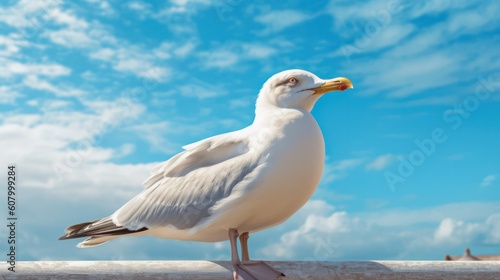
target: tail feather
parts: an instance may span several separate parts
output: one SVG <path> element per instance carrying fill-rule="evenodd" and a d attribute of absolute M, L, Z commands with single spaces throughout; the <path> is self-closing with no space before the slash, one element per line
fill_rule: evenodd
<path fill-rule="evenodd" d="M 118 226 L 113 223 L 111 217 L 107 217 L 102 219 L 73 225 L 69 227 L 65 230 L 65 235 L 60 237 L 59 240 L 74 239 L 72 238 L 90 237 L 83 241 L 76 246 L 82 248 L 87 247 L 96 246 L 122 235 L 126 235 L 141 232 L 147 230 L 147 228 L 142 228 L 138 230 L 130 230 L 121 226 Z"/>
<path fill-rule="evenodd" d="M 65 233 L 68 234 L 73 233 L 71 232 L 77 231 L 84 228 L 85 227 L 98 221 L 100 220 L 96 220 L 94 221 L 88 222 L 77 224 L 71 226 L 66 229 L 65 228 Z"/>
<path fill-rule="evenodd" d="M 106 242 L 119 237 L 120 236 L 113 235 L 115 236 L 103 236 L 97 237 L 99 236 L 94 236 L 90 237 L 79 243 L 77 245 L 78 248 L 83 248 L 94 247 L 102 244 Z"/>

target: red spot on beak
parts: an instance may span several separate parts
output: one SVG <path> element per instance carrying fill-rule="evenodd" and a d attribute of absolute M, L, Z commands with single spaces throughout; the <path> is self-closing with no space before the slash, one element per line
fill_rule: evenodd
<path fill-rule="evenodd" d="M 348 88 L 347 85 L 342 84 L 342 85 L 339 86 L 339 90 L 342 91 L 346 90 Z"/>

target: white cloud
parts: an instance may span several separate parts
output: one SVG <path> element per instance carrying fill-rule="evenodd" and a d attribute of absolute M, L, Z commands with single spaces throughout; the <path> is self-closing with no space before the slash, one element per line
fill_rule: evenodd
<path fill-rule="evenodd" d="M 128 128 L 131 131 L 135 132 L 137 136 L 145 140 L 150 146 L 151 150 L 156 151 L 167 153 L 171 153 L 176 150 L 171 143 L 167 142 L 165 134 L 169 131 L 173 131 L 172 126 L 169 121 L 162 121 L 164 122 L 150 123 L 135 125 Z"/>
<path fill-rule="evenodd" d="M 114 126 L 124 121 L 131 119 L 135 119 L 141 115 L 145 110 L 145 106 L 138 102 L 133 99 L 126 97 L 128 92 L 124 92 L 122 96 L 111 101 L 105 100 L 81 100 L 82 104 L 86 106 L 88 110 L 89 110 L 99 115 L 100 121 L 106 121 L 110 125 Z"/>
<path fill-rule="evenodd" d="M 41 106 L 40 107 L 41 110 L 45 112 L 55 111 L 56 110 L 67 111 L 71 109 L 73 104 L 72 103 L 72 102 L 61 100 L 54 100 L 48 99 L 50 100 L 45 100 Z"/>
<path fill-rule="evenodd" d="M 436 96 L 417 98 L 410 100 L 406 100 L 394 99 L 394 101 L 390 101 L 379 104 L 378 107 L 383 108 L 405 108 L 409 107 L 428 106 L 432 106 L 451 105 L 456 104 L 459 100 L 460 96 L 454 94 L 452 95 Z"/>
<path fill-rule="evenodd" d="M 135 151 L 135 147 L 133 144 L 127 143 L 128 144 L 123 144 L 122 146 L 118 148 L 115 154 L 115 157 L 123 157 L 131 154 Z"/>
<path fill-rule="evenodd" d="M 366 48 L 361 48 L 361 52 L 372 51 L 377 51 L 384 48 L 393 46 L 397 46 L 398 43 L 404 39 L 409 35 L 415 31 L 416 27 L 411 24 L 403 24 L 401 25 L 390 25 L 382 29 L 379 35 L 370 42 Z"/>
<path fill-rule="evenodd" d="M 452 16 L 448 25 L 449 31 L 452 33 L 461 32 L 468 33 L 472 33 L 476 32 L 478 28 L 485 26 L 490 20 L 489 15 L 493 14 L 490 12 L 497 13 L 499 11 L 492 11 L 488 9 L 486 11 L 480 14 L 474 11 L 469 11 L 457 14 Z"/>
<path fill-rule="evenodd" d="M 116 51 L 110 48 L 102 48 L 90 54 L 90 56 L 91 58 L 100 60 L 109 61 L 115 56 L 116 52 Z"/>
<path fill-rule="evenodd" d="M 299 257 L 295 248 L 296 248 L 304 244 L 313 244 L 319 241 L 320 243 L 318 236 L 327 233 L 332 235 L 338 232 L 345 232 L 349 231 L 351 222 L 347 217 L 347 212 L 335 212 L 329 216 L 309 215 L 302 226 L 295 230 L 286 233 L 281 236 L 279 243 L 270 246 L 264 249 L 263 253 L 269 256 L 281 258 L 287 258 L 287 259 Z M 332 248 L 327 248 L 333 251 L 336 246 Z"/>
<path fill-rule="evenodd" d="M 81 75 L 82 78 L 88 81 L 98 81 L 99 79 L 97 75 L 91 71 L 87 70 L 88 71 L 83 72 Z"/>
<path fill-rule="evenodd" d="M 208 87 L 208 88 L 203 86 L 199 84 L 190 84 L 188 85 L 183 85 L 179 87 L 180 92 L 183 96 L 194 97 L 201 99 L 209 98 L 224 95 L 228 92 L 222 89 L 217 89 L 212 86 Z"/>
<path fill-rule="evenodd" d="M 351 169 L 359 165 L 363 160 L 358 158 L 355 158 L 351 159 L 346 159 L 338 161 L 333 164 L 332 169 L 334 171 L 344 171 L 350 169 Z"/>
<path fill-rule="evenodd" d="M 231 51 L 223 49 L 214 50 L 201 52 L 199 54 L 201 61 L 206 68 L 225 68 L 230 67 L 236 64 L 240 60 L 237 54 Z"/>
<path fill-rule="evenodd" d="M 104 16 L 111 16 L 115 14 L 115 12 L 113 8 L 111 6 L 108 1 L 98 0 L 86 0 L 91 4 L 97 6 L 97 7 L 100 11 L 100 14 Z"/>
<path fill-rule="evenodd" d="M 50 9 L 49 17 L 54 20 L 54 22 L 60 25 L 67 25 L 69 28 L 74 29 L 85 29 L 89 27 L 89 25 L 86 21 L 81 19 L 76 16 L 71 12 L 67 10 L 62 10 L 59 8 L 55 8 L 51 10 Z"/>
<path fill-rule="evenodd" d="M 16 35 L 10 35 L 8 36 L 0 35 L 0 56 L 6 56 L 6 57 L 15 55 L 15 54 L 19 53 L 21 47 L 24 47 L 29 45 L 29 43 L 21 38 L 20 36 Z M 1 48 L 3 45 L 3 49 Z"/>
<path fill-rule="evenodd" d="M 88 47 L 96 43 L 95 41 L 87 35 L 87 32 L 83 30 L 65 29 L 59 29 L 61 30 L 52 31 L 44 33 L 49 37 L 49 39 L 53 42 L 62 46 L 72 48 L 83 48 Z"/>
<path fill-rule="evenodd" d="M 170 1 L 172 5 L 167 5 L 156 13 L 152 13 L 151 17 L 156 20 L 162 23 L 171 31 L 177 34 L 182 34 L 180 35 L 188 34 L 195 35 L 198 31 L 197 25 L 194 19 L 198 12 L 205 10 L 213 6 L 211 0 L 194 0 L 184 1 L 178 0 L 180 1 Z"/>
<path fill-rule="evenodd" d="M 23 81 L 23 85 L 24 85 L 30 88 L 48 92 L 50 92 L 60 97 L 78 96 L 82 96 L 86 94 L 86 92 L 82 90 L 64 85 L 54 85 L 46 80 L 41 80 L 38 76 L 34 75 L 28 75 Z"/>
<path fill-rule="evenodd" d="M 292 10 L 282 10 L 278 11 L 273 11 L 257 16 L 254 20 L 265 25 L 265 29 L 261 33 L 265 35 L 278 32 L 290 27 L 301 23 L 311 18 L 311 16 L 300 11 Z"/>
<path fill-rule="evenodd" d="M 323 177 L 321 181 L 323 183 L 330 183 L 336 180 L 342 179 L 347 176 L 348 171 L 355 168 L 360 165 L 364 161 L 360 158 L 353 158 L 351 159 L 347 159 L 341 160 L 331 163 L 326 163 L 324 168 Z"/>
<path fill-rule="evenodd" d="M 193 51 L 196 47 L 196 43 L 192 41 L 189 41 L 184 44 L 176 48 L 173 52 L 176 56 L 180 57 L 184 57 L 192 53 Z"/>
<path fill-rule="evenodd" d="M 142 78 L 164 82 L 170 79 L 172 70 L 166 67 L 158 66 L 158 59 L 166 59 L 170 57 L 169 48 L 167 43 L 162 43 L 158 48 L 154 50 L 152 54 L 143 50 L 136 46 L 129 46 L 126 48 L 121 47 L 116 49 L 106 48 L 102 48 L 90 54 L 90 57 L 94 59 L 104 61 L 111 64 L 113 69 L 120 72 L 130 73 Z"/>
<path fill-rule="evenodd" d="M 391 164 L 396 158 L 396 155 L 390 154 L 386 154 L 379 156 L 372 161 L 367 164 L 366 167 L 367 170 L 381 170 L 385 168 Z"/>
<path fill-rule="evenodd" d="M 267 46 L 266 46 L 259 44 L 244 44 L 242 45 L 243 51 L 243 53 L 247 56 L 251 58 L 267 58 L 279 52 L 274 48 Z"/>
<path fill-rule="evenodd" d="M 369 1 L 357 2 L 345 1 L 341 4 L 337 1 L 331 0 L 325 11 L 331 16 L 337 29 L 346 28 L 348 23 L 359 22 L 366 23 L 374 20 L 374 14 L 379 13 L 388 12 L 390 9 L 392 12 L 391 20 L 394 16 L 394 12 L 399 13 L 403 4 L 396 5 L 396 9 L 391 9 L 394 2 Z M 366 26 L 361 26 L 357 28 L 362 29 Z M 346 34 L 338 34 L 341 36 L 346 36 Z"/>
<path fill-rule="evenodd" d="M 486 187 L 490 185 L 495 181 L 496 181 L 497 177 L 497 175 L 493 174 L 491 175 L 489 175 L 484 178 L 483 179 L 481 183 L 481 187 Z"/>
<path fill-rule="evenodd" d="M 44 0 L 38 1 L 22 0 L 13 5 L 8 7 L 0 7 L 0 21 L 17 28 L 22 29 L 31 29 L 33 32 L 41 28 L 45 25 L 49 14 L 60 6 L 61 1 L 55 0 Z"/>
<path fill-rule="evenodd" d="M 447 218 L 442 220 L 439 226 L 435 232 L 434 237 L 438 242 L 447 241 L 451 241 L 450 238 L 451 240 L 452 235 L 455 230 L 455 228 L 463 226 L 463 222 L 461 221 L 454 221 L 453 219 Z"/>
<path fill-rule="evenodd" d="M 101 42 L 106 41 L 108 36 L 104 36 L 102 33 L 101 27 L 94 24 L 89 23 L 83 19 L 78 17 L 71 11 L 58 8 L 53 8 L 47 18 L 53 22 L 58 26 L 62 26 L 58 29 L 56 29 L 45 27 L 43 29 L 42 36 L 49 38 L 54 43 L 69 48 L 86 48 L 98 46 Z"/>
<path fill-rule="evenodd" d="M 16 90 L 9 86 L 2 85 L 1 87 L 0 85 L 0 104 L 12 104 L 10 105 L 16 104 L 16 99 L 23 97 L 23 95 L 16 91 Z"/>
<path fill-rule="evenodd" d="M 127 3 L 126 7 L 132 10 L 139 11 L 137 12 L 142 12 L 149 11 L 150 7 L 150 4 L 142 2 L 134 1 Z"/>
<path fill-rule="evenodd" d="M 169 58 L 170 54 L 162 49 L 163 43 L 156 52 L 156 56 L 142 46 L 131 44 L 125 41 L 119 40 L 109 33 L 106 28 L 97 21 L 90 23 L 69 9 L 64 9 L 59 5 L 59 1 L 53 1 L 58 3 L 51 6 L 46 0 L 43 5 L 26 1 L 10 8 L 0 9 L 0 13 L 12 13 L 14 9 L 20 17 L 27 17 L 36 12 L 43 12 L 42 16 L 35 17 L 35 21 L 44 21 L 36 26 L 36 34 L 40 33 L 54 43 L 64 47 L 80 49 L 92 58 L 110 63 L 113 69 L 120 72 L 130 73 L 142 78 L 155 79 L 161 82 L 167 81 L 170 76 L 170 68 L 157 66 L 157 61 Z M 8 63 L 1 63 L 0 70 L 0 77 L 14 74 L 31 74 L 57 76 L 68 74 L 70 70 L 57 65 L 28 65 L 12 61 Z M 0 36 L 0 45 L 6 45 L 6 52 L 13 53 L 17 52 L 20 45 L 26 44 L 21 39 L 17 44 Z M 103 13 L 109 15 L 113 8 L 101 1 L 99 6 Z M 19 28 L 28 28 L 30 24 L 15 24 L 8 18 L 4 19 L 7 23 Z M 180 54 L 190 52 L 190 46 L 178 50 Z M 55 28 L 47 23 L 56 24 Z M 153 74 L 149 73 L 154 70 Z"/>
<path fill-rule="evenodd" d="M 255 102 L 255 98 L 251 98 L 245 97 L 246 98 L 231 99 L 229 102 L 229 107 L 232 109 L 245 108 L 251 106 Z"/>
<path fill-rule="evenodd" d="M 448 1 L 432 4 L 420 2 L 410 3 L 400 2 L 397 10 L 391 10 L 391 2 L 369 1 L 361 3 L 352 3 L 344 2 L 341 9 L 338 2 L 331 1 L 327 12 L 332 16 L 336 29 L 346 29 L 350 31 L 338 35 L 349 37 L 348 43 L 355 47 L 348 50 L 342 47 L 333 53 L 336 57 L 344 54 L 349 64 L 346 70 L 356 75 L 367 77 L 362 83 L 370 84 L 370 88 L 364 94 L 387 93 L 387 97 L 404 98 L 417 94 L 422 94 L 429 90 L 455 84 L 459 81 L 460 73 L 477 73 L 481 71 L 492 71 L 498 67 L 496 57 L 487 50 L 477 50 L 483 45 L 467 38 L 468 35 L 496 29 L 495 16 L 500 9 L 500 5 L 495 2 L 455 3 Z M 416 30 L 419 20 L 430 14 L 438 14 L 444 19 Z M 356 53 L 376 51 L 375 59 L 364 57 L 357 58 Z M 415 103 L 443 103 L 439 96 L 431 96 L 435 99 L 421 100 Z M 367 26 L 380 25 L 379 33 L 367 32 Z M 451 98 L 447 92 L 443 92 L 448 105 Z M 403 106 L 422 106 L 411 102 Z M 426 83 L 407 82 L 425 80 Z M 442 46 L 446 46 L 447 51 L 443 51 Z M 405 81 L 400 85 L 398 81 Z"/>
<path fill-rule="evenodd" d="M 454 83 L 459 79 L 457 72 L 463 70 L 460 66 L 460 57 L 443 52 L 436 51 L 430 54 L 424 54 L 400 60 L 394 61 L 393 57 L 383 56 L 369 60 L 365 59 L 362 65 L 360 64 L 353 65 L 349 70 L 364 77 L 361 84 L 370 85 L 363 94 L 369 94 L 389 92 L 390 97 L 401 98 L 421 93 L 431 89 Z M 407 81 L 422 81 L 423 79 L 427 82 L 410 83 Z M 366 67 L 367 64 L 372 66 Z"/>
<path fill-rule="evenodd" d="M 266 60 L 279 53 L 277 49 L 272 46 L 263 45 L 259 43 L 237 42 L 229 42 L 222 46 L 217 47 L 197 53 L 204 68 L 221 68 L 223 69 L 232 67 L 243 61 Z"/>
<path fill-rule="evenodd" d="M 152 68 L 152 66 L 149 62 L 145 63 L 143 60 L 131 58 L 129 59 L 123 58 L 116 62 L 115 66 L 114 64 L 114 69 L 125 72 L 131 72 L 143 75 L 142 73 L 143 73 L 147 71 Z"/>
<path fill-rule="evenodd" d="M 75 15 L 73 12 L 68 9 L 65 10 L 57 8 L 51 11 L 50 17 L 59 28 L 44 28 L 42 34 L 44 36 L 50 39 L 54 43 L 68 48 L 85 49 L 95 50 L 104 44 L 116 44 L 118 40 L 105 29 L 98 21 L 88 22 L 84 19 Z M 104 9 L 102 12 L 106 13 Z"/>
<path fill-rule="evenodd" d="M 416 18 L 427 15 L 433 15 L 445 12 L 451 13 L 455 13 L 461 10 L 468 9 L 472 9 L 478 4 L 470 1 L 444 1 L 428 2 L 415 2 L 407 6 L 408 10 L 407 11 L 411 18 Z"/>
<path fill-rule="evenodd" d="M 443 219 L 434 233 L 434 241 L 439 244 L 444 243 L 460 245 L 474 243 L 482 245 L 500 245 L 500 214 L 492 214 L 483 221 L 479 222 L 468 222 L 456 219 L 448 218 Z"/>
<path fill-rule="evenodd" d="M 0 77 L 10 77 L 16 75 L 37 75 L 51 77 L 66 76 L 71 73 L 71 69 L 59 64 L 54 63 L 36 64 L 37 63 L 26 64 L 15 61 L 0 58 Z"/>
<path fill-rule="evenodd" d="M 86 192 L 93 191 L 96 195 L 101 187 L 112 187 L 118 185 L 128 185 L 133 188 L 132 182 L 137 186 L 147 173 L 142 167 L 151 167 L 147 165 L 120 165 L 109 162 L 111 159 L 129 154 L 134 148 L 126 143 L 117 149 L 99 147 L 103 137 L 117 129 L 128 121 L 137 119 L 142 111 L 140 105 L 131 103 L 123 104 L 119 101 L 102 101 L 96 102 L 86 101 L 85 105 L 94 110 L 90 113 L 68 111 L 66 107 L 69 103 L 57 100 L 43 102 L 40 114 L 23 114 L 7 113 L 0 115 L 0 137 L 5 145 L 10 148 L 0 151 L 0 158 L 8 158 L 10 162 L 17 163 L 28 175 L 22 179 L 26 188 L 40 188 L 49 189 L 70 187 L 76 187 L 75 192 Z M 113 174 L 123 174 L 126 178 L 123 182 Z M 136 178 L 137 172 L 145 174 Z M 127 193 L 125 189 L 117 193 Z M 108 184 L 103 186 L 100 182 Z"/>
<path fill-rule="evenodd" d="M 336 211 L 334 207 L 322 201 L 312 200 L 305 205 L 297 214 L 284 224 L 265 236 L 269 238 L 280 242 L 271 242 L 259 251 L 265 258 L 271 258 L 317 261 L 340 259 L 362 260 L 371 259 L 433 259 L 440 258 L 450 250 L 462 250 L 465 245 L 500 245 L 500 213 L 500 206 L 497 202 L 487 203 L 461 203 L 438 206 L 420 210 L 396 209 L 371 213 L 349 213 L 345 211 Z M 460 215 L 464 212 L 455 210 L 482 209 L 468 215 Z M 323 210 L 319 211 L 314 205 L 322 205 Z"/>
<path fill-rule="evenodd" d="M 161 59 L 167 59 L 171 57 L 172 48 L 172 44 L 168 42 L 164 42 L 160 44 L 160 46 L 153 50 L 153 55 Z"/>
<path fill-rule="evenodd" d="M 188 73 L 177 73 L 177 78 L 184 81 L 181 85 L 171 90 L 166 94 L 170 95 L 179 94 L 186 97 L 194 97 L 199 99 L 203 99 L 217 97 L 222 96 L 228 94 L 228 92 L 223 86 L 202 80 L 193 76 Z"/>
<path fill-rule="evenodd" d="M 445 31 L 443 26 L 435 26 L 435 27 L 427 29 L 423 32 L 418 32 L 412 37 L 402 42 L 397 46 L 388 52 L 387 55 L 391 56 L 400 57 L 405 57 L 414 56 L 420 53 L 429 51 L 439 45 L 444 43 L 442 39 L 445 35 Z"/>

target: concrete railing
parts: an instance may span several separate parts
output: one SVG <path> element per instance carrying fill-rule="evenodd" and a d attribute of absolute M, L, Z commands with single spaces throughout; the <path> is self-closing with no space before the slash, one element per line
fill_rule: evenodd
<path fill-rule="evenodd" d="M 5 268 L 0 271 L 0 278 L 5 279 L 202 279 L 206 280 L 219 279 L 232 279 L 232 275 L 230 263 L 226 261 L 46 261 L 24 262 L 16 262 L 15 272 L 10 272 Z M 305 279 L 354 279 L 358 280 L 373 279 L 399 279 L 475 279 L 486 280 L 500 279 L 500 261 L 470 261 L 466 262 L 434 261 L 357 261 L 335 262 L 278 262 L 267 262 L 287 275 L 286 280 Z"/>

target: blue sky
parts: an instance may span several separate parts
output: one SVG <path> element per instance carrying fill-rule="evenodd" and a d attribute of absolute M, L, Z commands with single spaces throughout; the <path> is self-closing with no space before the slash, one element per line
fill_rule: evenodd
<path fill-rule="evenodd" d="M 467 245 L 477 254 L 500 253 L 500 128 L 498 124 L 500 104 L 500 54 L 495 46 L 500 45 L 499 1 L 354 1 L 269 1 L 181 0 L 142 2 L 138 1 L 53 1 L 4 1 L 0 7 L 0 157 L 3 166 L 13 163 L 18 167 L 19 260 L 132 259 L 230 259 L 228 242 L 214 243 L 181 242 L 144 237 L 119 239 L 92 249 L 75 249 L 76 241 L 57 241 L 66 226 L 107 216 L 142 189 L 140 185 L 154 165 L 181 151 L 181 146 L 220 133 L 239 129 L 252 123 L 255 98 L 262 84 L 273 74 L 293 67 L 308 70 L 323 78 L 350 77 L 356 89 L 324 96 L 312 110 L 325 136 L 327 159 L 322 182 L 310 202 L 286 223 L 253 235 L 250 241 L 254 258 L 288 260 L 442 259 L 445 254 L 461 254 Z M 0 227 L 0 233 L 6 237 L 5 227 Z M 0 177 L 6 182 L 6 171 Z"/>

